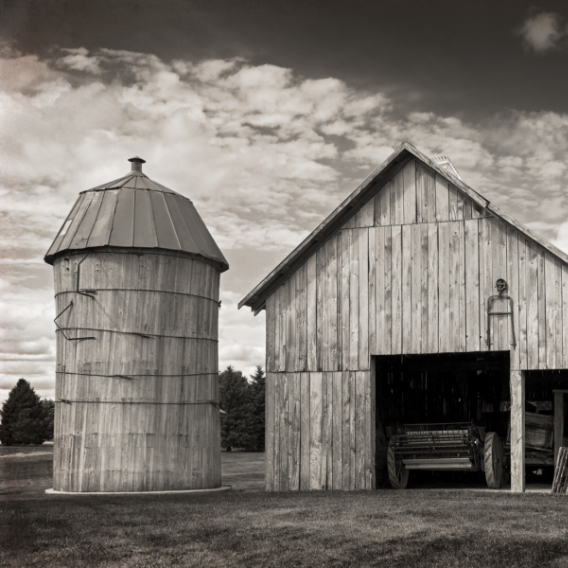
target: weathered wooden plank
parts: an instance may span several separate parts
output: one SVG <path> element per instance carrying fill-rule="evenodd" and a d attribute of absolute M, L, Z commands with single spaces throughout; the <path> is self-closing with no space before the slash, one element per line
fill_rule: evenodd
<path fill-rule="evenodd" d="M 370 341 L 370 354 L 385 354 L 391 350 L 386 347 L 387 339 L 387 334 L 385 316 L 385 306 L 386 302 L 385 295 L 385 228 L 379 226 L 370 237 L 370 243 L 373 237 L 375 241 L 374 250 L 374 268 L 375 280 L 373 306 L 369 307 L 375 311 L 375 342 Z M 389 333 L 389 343 L 390 341 L 390 331 Z"/>
<path fill-rule="evenodd" d="M 338 354 L 341 369 L 345 370 L 349 369 L 350 363 L 350 258 L 351 238 L 352 232 L 348 230 L 343 230 L 338 233 L 338 280 L 339 284 L 338 297 Z"/>
<path fill-rule="evenodd" d="M 374 198 L 363 205 L 363 206 L 358 213 L 357 227 L 361 228 L 374 226 L 374 222 L 375 202 Z"/>
<path fill-rule="evenodd" d="M 274 373 L 274 423 L 273 446 L 273 491 L 281 491 L 281 455 L 282 443 L 281 439 L 282 419 L 282 388 L 283 374 L 278 373 Z"/>
<path fill-rule="evenodd" d="M 479 351 L 480 333 L 479 329 L 480 325 L 479 314 L 480 299 L 479 292 L 479 228 L 477 219 L 465 221 L 464 233 L 465 247 L 465 272 L 466 288 L 465 292 L 466 312 L 466 324 L 465 328 L 466 336 L 466 352 Z"/>
<path fill-rule="evenodd" d="M 410 299 L 411 305 L 411 316 L 410 345 L 411 353 L 422 353 L 422 252 L 422 231 L 420 225 L 411 225 L 411 294 L 409 298 L 406 298 L 406 303 Z"/>
<path fill-rule="evenodd" d="M 456 293 L 457 309 L 457 317 L 454 318 L 454 328 L 455 332 L 454 339 L 455 352 L 461 352 L 465 351 L 465 339 L 466 332 L 465 311 L 466 307 L 465 294 L 466 279 L 465 270 L 465 258 L 464 223 L 460 221 L 454 229 L 451 244 L 451 252 L 453 264 L 453 273 L 456 277 L 457 285 Z"/>
<path fill-rule="evenodd" d="M 300 420 L 301 424 L 300 442 L 301 446 L 300 453 L 300 490 L 310 490 L 310 418 L 311 414 L 310 409 L 310 373 L 305 372 L 300 374 L 300 406 L 301 416 Z"/>
<path fill-rule="evenodd" d="M 422 223 L 428 223 L 436 221 L 436 182 L 434 173 L 417 162 L 416 167 L 417 200 L 419 199 L 417 206 L 417 222 Z"/>
<path fill-rule="evenodd" d="M 359 249 L 361 245 L 357 230 L 352 230 L 351 237 L 350 272 L 349 294 L 350 316 L 350 336 L 349 359 L 349 369 L 357 369 L 359 366 L 359 345 L 358 347 L 359 339 L 358 335 L 359 331 L 359 266 L 360 258 Z"/>
<path fill-rule="evenodd" d="M 563 349 L 563 356 L 562 369 L 568 369 L 568 266 L 562 262 L 561 270 L 562 286 L 562 327 L 563 331 L 562 335 Z"/>
<path fill-rule="evenodd" d="M 546 340 L 547 336 L 546 329 L 546 296 L 545 273 L 545 250 L 539 247 L 537 259 L 538 267 L 537 279 L 538 293 L 538 314 L 539 340 L 538 344 L 539 358 L 539 369 L 547 369 L 547 351 Z"/>
<path fill-rule="evenodd" d="M 465 220 L 468 220 L 472 218 L 472 211 L 473 201 L 467 196 L 462 193 L 458 191 L 458 210 L 462 210 L 463 214 L 462 218 Z"/>
<path fill-rule="evenodd" d="M 274 294 L 267 298 L 266 317 L 266 372 L 273 372 L 275 369 L 276 325 L 277 313 L 275 308 L 276 304 L 276 299 Z"/>
<path fill-rule="evenodd" d="M 452 232 L 452 223 L 445 222 L 438 225 L 439 263 L 438 277 L 439 299 L 439 348 L 440 352 L 447 352 L 451 351 L 452 340 L 450 336 L 451 331 L 450 318 L 450 289 L 452 284 L 450 278 L 450 244 Z"/>
<path fill-rule="evenodd" d="M 380 191 L 377 195 L 378 201 L 377 207 L 375 211 L 380 208 L 380 218 L 376 217 L 376 223 L 384 226 L 391 225 L 391 194 L 393 190 L 393 182 L 389 181 Z"/>
<path fill-rule="evenodd" d="M 518 302 L 519 292 L 519 236 L 517 231 L 511 227 L 507 227 L 507 279 L 509 290 L 508 295 L 512 298 L 513 302 L 512 313 L 513 311 L 512 321 L 509 321 L 510 330 L 509 332 L 510 354 L 510 368 L 514 370 L 520 369 L 519 318 Z"/>
<path fill-rule="evenodd" d="M 487 307 L 488 298 L 495 293 L 493 274 L 493 269 L 491 249 L 491 230 L 492 228 L 491 219 L 479 219 L 479 264 L 480 302 L 479 306 L 480 322 L 480 350 L 485 351 L 494 348 L 487 343 L 492 341 L 491 328 L 489 328 L 489 338 L 487 335 L 488 324 Z"/>
<path fill-rule="evenodd" d="M 373 491 L 376 487 L 375 465 L 376 431 L 376 419 L 375 410 L 376 406 L 375 383 L 375 378 L 374 365 L 372 365 L 370 371 L 365 374 L 366 389 L 365 390 L 365 406 L 366 428 L 366 454 L 365 477 L 365 489 Z"/>
<path fill-rule="evenodd" d="M 333 372 L 323 372 L 322 389 L 323 411 L 323 447 L 324 457 L 322 457 L 322 475 L 321 479 L 322 489 L 333 489 L 333 395 Z"/>
<path fill-rule="evenodd" d="M 391 279 L 392 285 L 391 289 L 392 301 L 392 354 L 402 353 L 402 321 L 403 317 L 402 310 L 402 274 L 403 270 L 402 253 L 402 227 L 399 225 L 392 225 L 392 256 Z"/>
<path fill-rule="evenodd" d="M 403 178 L 403 220 L 404 224 L 412 224 L 417 222 L 416 191 L 416 164 L 415 160 L 410 160 L 403 168 L 401 173 Z"/>
<path fill-rule="evenodd" d="M 439 266 L 438 262 L 439 256 L 438 227 L 438 223 L 430 223 L 427 225 L 428 239 L 428 256 L 427 260 L 428 284 L 428 335 L 426 341 L 427 348 L 422 351 L 429 353 L 437 353 L 439 350 L 439 294 L 438 286 L 439 272 Z"/>
<path fill-rule="evenodd" d="M 317 272 L 316 255 L 314 254 L 308 260 L 306 264 L 307 274 L 307 364 L 306 362 L 308 372 L 317 370 Z"/>
<path fill-rule="evenodd" d="M 327 349 L 326 340 L 327 310 L 325 309 L 326 289 L 326 280 L 325 276 L 326 270 L 328 248 L 324 245 L 316 252 L 317 269 L 316 278 L 317 282 L 316 297 L 316 311 L 317 315 L 316 322 L 316 356 L 317 362 L 316 369 L 319 371 L 325 369 L 325 360 L 327 356 L 326 347 Z"/>
<path fill-rule="evenodd" d="M 429 246 L 428 232 L 430 223 L 423 223 L 420 228 L 420 294 L 421 316 L 420 334 L 421 338 L 421 352 L 425 353 L 429 353 L 429 319 L 429 300 L 428 296 L 429 268 L 428 260 Z"/>
<path fill-rule="evenodd" d="M 322 372 L 312 372 L 310 375 L 310 490 L 324 489 L 321 483 L 322 472 L 323 444 L 323 402 L 322 398 L 323 388 L 322 386 L 323 376 Z"/>
<path fill-rule="evenodd" d="M 384 355 L 393 353 L 393 344 L 392 340 L 393 328 L 393 281 L 392 277 L 393 257 L 393 241 L 392 226 L 384 227 L 384 323 L 384 337 L 382 341 Z"/>
<path fill-rule="evenodd" d="M 447 221 L 450 219 L 449 212 L 449 189 L 447 180 L 439 174 L 436 174 L 435 179 L 436 201 L 436 221 L 441 222 Z"/>
<path fill-rule="evenodd" d="M 285 371 L 285 332 L 283 323 L 284 319 L 285 303 L 283 299 L 283 295 L 284 289 L 282 285 L 274 292 L 276 316 L 275 329 L 275 371 Z"/>
<path fill-rule="evenodd" d="M 515 311 L 515 318 L 518 314 L 518 325 L 519 335 L 517 339 L 519 354 L 519 369 L 526 370 L 528 367 L 527 356 L 527 253 L 526 242 L 522 235 L 518 235 L 518 242 L 519 286 L 517 298 L 517 302 L 518 310 Z"/>
<path fill-rule="evenodd" d="M 422 173 L 424 169 L 421 163 L 417 162 L 415 164 L 415 173 L 416 195 L 416 223 L 423 223 L 423 198 L 424 200 L 423 191 L 423 175 Z"/>
<path fill-rule="evenodd" d="M 357 225 L 357 212 L 354 212 L 352 216 L 342 225 L 342 229 L 351 229 L 356 227 Z"/>
<path fill-rule="evenodd" d="M 286 292 L 285 318 L 286 334 L 286 359 L 285 368 L 286 372 L 293 372 L 296 367 L 297 356 L 296 351 L 297 344 L 296 303 L 296 290 L 295 275 L 292 275 L 284 285 Z"/>
<path fill-rule="evenodd" d="M 327 370 L 339 370 L 340 359 L 337 346 L 338 346 L 338 267 L 337 244 L 338 239 L 337 235 L 328 242 L 327 246 L 329 247 L 327 273 L 327 283 L 326 288 L 328 292 L 325 307 L 327 311 L 327 315 L 326 319 L 327 323 L 327 347 L 328 351 L 327 366 Z"/>
<path fill-rule="evenodd" d="M 368 234 L 368 316 L 368 354 L 376 353 L 377 347 L 377 338 L 376 333 L 377 327 L 376 323 L 377 317 L 377 306 L 376 302 L 377 296 L 376 286 L 377 282 L 376 238 L 377 228 L 374 227 L 369 229 Z M 383 270 L 382 265 L 379 270 Z"/>
<path fill-rule="evenodd" d="M 507 279 L 507 232 L 506 225 L 495 217 L 492 221 L 491 235 L 492 247 L 493 285 L 499 279 Z M 506 351 L 510 350 L 509 332 L 510 316 L 505 315 L 503 316 L 492 316 L 490 320 L 493 330 L 492 350 L 501 350 Z M 500 300 L 493 305 L 500 312 L 509 312 L 508 302 Z M 498 293 L 494 286 L 494 294 Z"/>
<path fill-rule="evenodd" d="M 295 371 L 305 371 L 307 366 L 307 347 L 308 343 L 307 332 L 307 265 L 303 264 L 296 273 L 296 335 L 297 341 L 296 354 L 297 354 Z"/>
<path fill-rule="evenodd" d="M 301 404 L 300 373 L 290 373 L 289 408 L 290 420 L 289 443 L 289 462 L 290 490 L 297 491 L 300 489 L 300 466 L 301 462 L 300 457 L 301 452 L 300 439 L 301 417 Z"/>
<path fill-rule="evenodd" d="M 341 486 L 342 490 L 349 490 L 350 486 L 350 403 L 349 372 L 344 372 L 340 373 L 341 389 L 341 398 L 342 402 L 340 411 L 341 413 L 341 434 L 342 438 L 341 442 L 342 452 L 342 477 Z"/>
<path fill-rule="evenodd" d="M 529 369 L 539 369 L 539 323 L 538 312 L 539 308 L 538 293 L 538 246 L 527 239 L 526 242 L 528 265 L 527 263 L 527 357 Z"/>
<path fill-rule="evenodd" d="M 343 437 L 342 433 L 343 417 L 342 384 L 343 372 L 333 372 L 332 377 L 333 400 L 332 409 L 333 413 L 332 422 L 332 449 L 333 453 L 332 462 L 332 466 L 333 472 L 332 477 L 333 489 L 339 490 L 343 489 Z"/>
<path fill-rule="evenodd" d="M 545 253 L 545 283 L 546 305 L 546 360 L 547 368 L 552 369 L 561 368 L 562 354 L 562 330 L 561 307 L 561 271 L 559 261 L 549 253 Z"/>
<path fill-rule="evenodd" d="M 412 340 L 411 342 L 412 326 L 412 263 L 414 260 L 412 256 L 412 225 L 402 225 L 402 255 L 401 259 L 402 263 L 400 266 L 402 291 L 401 297 L 402 307 L 402 335 L 401 352 L 412 352 Z"/>
<path fill-rule="evenodd" d="M 355 375 L 356 386 L 355 393 L 356 393 L 355 404 L 356 408 L 355 413 L 356 443 L 355 480 L 355 488 L 358 490 L 365 489 L 365 471 L 367 448 L 365 401 L 366 388 L 365 379 L 366 372 L 357 372 Z"/>
<path fill-rule="evenodd" d="M 358 324 L 358 370 L 369 369 L 370 362 L 369 355 L 369 233 L 368 229 L 359 229 L 357 237 L 359 243 L 358 247 L 359 259 L 358 265 L 359 273 L 359 300 L 358 305 L 359 309 Z"/>
<path fill-rule="evenodd" d="M 511 448 L 511 492 L 525 492 L 525 381 L 525 375 L 524 371 L 511 371 L 510 376 L 511 406 L 511 432 L 510 436 Z"/>
<path fill-rule="evenodd" d="M 291 373 L 284 373 L 280 375 L 281 380 L 280 389 L 280 414 L 281 418 L 280 427 L 280 491 L 286 491 L 290 490 L 290 463 L 291 459 L 290 455 L 291 451 L 290 449 L 291 443 L 290 439 L 291 421 L 290 404 L 289 406 L 290 394 Z"/>
<path fill-rule="evenodd" d="M 458 193 L 456 188 L 451 184 L 448 185 L 449 205 L 449 220 L 454 221 L 460 219 L 460 213 L 458 210 Z"/>
<path fill-rule="evenodd" d="M 401 225 L 404 221 L 403 210 L 404 212 L 403 201 L 403 177 L 401 171 L 389 182 L 391 201 L 390 199 L 391 219 L 391 224 L 396 225 Z"/>
<path fill-rule="evenodd" d="M 356 420 L 357 414 L 356 381 L 357 372 L 352 371 L 348 372 L 349 394 L 350 405 L 349 406 L 349 430 L 350 434 L 349 445 L 349 470 L 350 474 L 349 481 L 349 489 L 354 491 L 357 487 L 357 469 L 356 465 L 357 449 L 357 437 Z"/>

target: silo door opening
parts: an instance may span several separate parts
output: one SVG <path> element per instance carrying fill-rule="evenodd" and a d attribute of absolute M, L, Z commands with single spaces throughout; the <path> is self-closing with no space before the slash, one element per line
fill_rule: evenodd
<path fill-rule="evenodd" d="M 444 354 L 380 356 L 374 357 L 376 388 L 376 463 L 377 487 L 420 487 L 453 486 L 460 484 L 495 487 L 503 487 L 508 483 L 507 440 L 509 425 L 510 391 L 509 383 L 510 375 L 509 351 L 497 352 L 453 353 Z"/>

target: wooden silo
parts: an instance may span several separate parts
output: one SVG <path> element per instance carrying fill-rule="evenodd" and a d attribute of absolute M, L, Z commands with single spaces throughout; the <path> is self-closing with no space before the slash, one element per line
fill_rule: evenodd
<path fill-rule="evenodd" d="M 148 178 L 142 171 L 143 159 L 132 158 L 132 172 L 118 180 L 82 192 L 44 259 L 54 267 L 56 309 L 57 361 L 54 457 L 54 487 L 55 491 L 84 492 L 153 491 L 215 488 L 221 485 L 220 452 L 220 426 L 218 404 L 218 322 L 220 274 L 229 266 L 190 200 Z"/>

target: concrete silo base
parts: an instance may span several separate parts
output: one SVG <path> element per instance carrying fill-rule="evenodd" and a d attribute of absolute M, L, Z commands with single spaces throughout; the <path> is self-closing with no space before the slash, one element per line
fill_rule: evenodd
<path fill-rule="evenodd" d="M 203 489 L 183 490 L 148 491 L 116 492 L 81 492 L 61 491 L 55 490 L 52 488 L 44 490 L 47 495 L 77 495 L 81 496 L 103 495 L 109 496 L 118 495 L 152 495 L 175 494 L 199 494 L 219 492 L 227 491 L 233 489 L 229 486 L 223 486 L 216 488 Z"/>

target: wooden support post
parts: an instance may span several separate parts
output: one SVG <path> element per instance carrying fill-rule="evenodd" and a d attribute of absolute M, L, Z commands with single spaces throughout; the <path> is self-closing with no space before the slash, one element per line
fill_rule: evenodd
<path fill-rule="evenodd" d="M 554 396 L 554 461 L 555 465 L 559 451 L 559 449 L 563 443 L 564 419 L 564 396 L 568 391 L 568 390 L 553 390 Z"/>
<path fill-rule="evenodd" d="M 525 381 L 525 372 L 517 370 L 510 370 L 510 377 L 511 405 L 511 433 L 510 437 L 511 449 L 511 492 L 525 492 Z"/>

